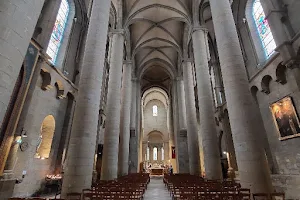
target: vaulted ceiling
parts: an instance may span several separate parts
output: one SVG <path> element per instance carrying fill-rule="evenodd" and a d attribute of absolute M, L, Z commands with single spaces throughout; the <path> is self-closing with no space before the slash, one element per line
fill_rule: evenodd
<path fill-rule="evenodd" d="M 208 0 L 112 0 L 114 14 L 122 17 L 122 28 L 124 28 L 126 33 L 126 43 L 127 57 L 133 60 L 135 68 L 135 76 L 141 80 L 142 91 L 155 86 L 170 91 L 170 84 L 172 79 L 182 74 L 181 66 L 181 62 L 185 56 L 192 56 L 192 48 L 189 44 L 193 25 L 199 22 L 201 26 L 205 26 L 209 32 L 210 45 L 215 45 L 214 30 Z M 116 16 L 109 21 L 118 21 Z M 117 9 L 121 7 L 123 9 Z"/>
<path fill-rule="evenodd" d="M 125 0 L 124 5 L 125 27 L 128 27 L 130 35 L 131 56 L 135 63 L 136 71 L 136 75 L 142 79 L 142 87 L 145 89 L 155 85 L 168 89 L 170 84 L 170 79 L 175 76 L 178 66 L 178 60 L 182 60 L 183 50 L 183 46 L 184 24 L 191 24 L 190 8 L 191 10 L 190 0 Z"/>

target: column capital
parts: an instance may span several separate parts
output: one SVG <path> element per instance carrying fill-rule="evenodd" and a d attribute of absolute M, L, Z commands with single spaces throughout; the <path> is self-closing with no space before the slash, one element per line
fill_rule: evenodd
<path fill-rule="evenodd" d="M 182 61 L 182 63 L 193 62 L 193 59 L 191 58 L 183 58 Z"/>
<path fill-rule="evenodd" d="M 124 29 L 113 29 L 109 31 L 109 37 L 114 36 L 112 35 L 119 34 L 124 35 L 125 32 Z"/>
<path fill-rule="evenodd" d="M 124 59 L 123 64 L 129 65 L 132 65 L 133 64 L 132 60 L 125 60 Z"/>
<path fill-rule="evenodd" d="M 220 65 L 220 62 L 217 60 L 211 60 L 213 59 L 209 60 L 209 64 L 211 67 Z"/>
<path fill-rule="evenodd" d="M 182 81 L 183 79 L 183 77 L 181 76 L 177 76 L 175 79 L 175 81 Z"/>
<path fill-rule="evenodd" d="M 132 79 L 130 80 L 138 82 L 140 80 L 136 77 L 132 77 Z"/>
<path fill-rule="evenodd" d="M 194 28 L 193 26 L 192 33 L 193 33 L 197 31 L 202 31 L 207 34 L 208 34 L 208 29 L 206 27 L 202 26 L 195 26 Z"/>

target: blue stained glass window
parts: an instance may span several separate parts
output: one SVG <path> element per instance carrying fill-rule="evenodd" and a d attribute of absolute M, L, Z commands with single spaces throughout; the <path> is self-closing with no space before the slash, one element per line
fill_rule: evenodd
<path fill-rule="evenodd" d="M 255 21 L 258 33 L 262 42 L 265 53 L 267 57 L 267 58 L 271 56 L 273 54 L 276 47 L 276 43 L 275 42 L 269 25 L 267 20 L 265 19 L 266 17 L 264 11 L 260 2 L 260 0 L 255 0 L 253 5 L 253 9 L 252 13 Z"/>
<path fill-rule="evenodd" d="M 50 62 L 51 61 L 54 65 L 55 64 L 59 50 L 61 44 L 64 36 L 64 33 L 68 17 L 69 11 L 69 5 L 67 1 L 68 0 L 62 0 L 61 3 L 56 19 L 51 36 L 47 49 L 47 53 L 51 58 Z"/>

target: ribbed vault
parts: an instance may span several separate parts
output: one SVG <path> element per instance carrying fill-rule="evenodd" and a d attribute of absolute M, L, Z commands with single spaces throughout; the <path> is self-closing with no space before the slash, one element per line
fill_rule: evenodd
<path fill-rule="evenodd" d="M 175 77 L 178 69 L 178 61 L 182 59 L 183 55 L 183 40 L 185 24 L 191 25 L 190 6 L 191 1 L 187 0 L 126 0 L 124 3 L 124 26 L 130 34 L 130 38 L 131 56 L 135 64 L 135 75 L 139 78 L 141 78 L 142 90 L 155 86 L 158 86 L 168 90 L 170 86 L 170 80 Z"/>

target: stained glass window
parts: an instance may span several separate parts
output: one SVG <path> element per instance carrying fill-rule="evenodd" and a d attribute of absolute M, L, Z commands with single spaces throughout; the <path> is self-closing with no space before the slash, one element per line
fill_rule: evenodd
<path fill-rule="evenodd" d="M 153 107 L 153 116 L 158 116 L 158 108 L 155 104 Z"/>
<path fill-rule="evenodd" d="M 269 25 L 265 15 L 264 11 L 260 2 L 260 0 L 255 0 L 253 5 L 253 9 L 252 13 L 255 21 L 258 33 L 262 42 L 263 47 L 267 58 L 271 56 L 273 54 L 276 47 L 276 44 L 273 38 L 273 36 Z"/>
<path fill-rule="evenodd" d="M 54 64 L 55 64 L 60 46 L 62 42 L 64 35 L 64 33 L 69 12 L 69 5 L 67 1 L 68 0 L 62 0 L 61 3 L 56 19 L 51 36 L 48 46 L 47 50 L 47 54 L 51 57 L 51 60 L 50 61 Z"/>
<path fill-rule="evenodd" d="M 157 161 L 155 160 L 157 160 L 157 155 L 158 151 L 157 147 L 154 147 L 153 150 L 153 160 Z"/>

